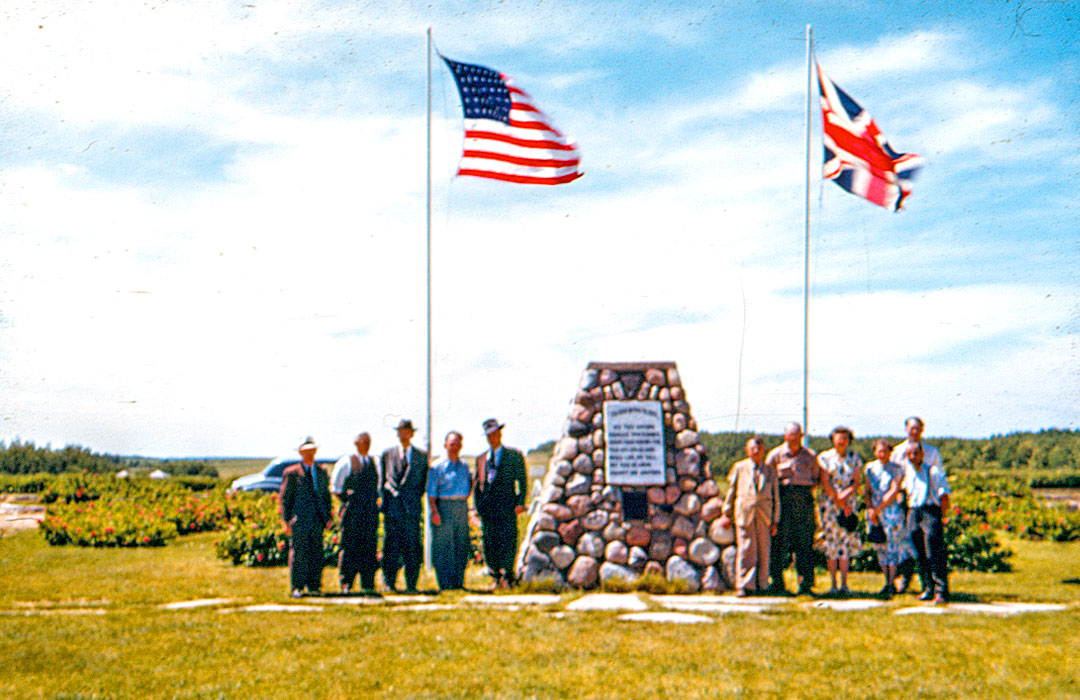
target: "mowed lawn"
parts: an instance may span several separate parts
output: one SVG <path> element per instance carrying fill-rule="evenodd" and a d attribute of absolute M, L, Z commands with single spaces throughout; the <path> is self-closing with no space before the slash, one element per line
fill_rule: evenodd
<path fill-rule="evenodd" d="M 897 606 L 915 604 L 910 596 L 884 609 L 843 613 L 808 609 L 799 602 L 762 615 L 711 615 L 715 623 L 687 626 L 617 621 L 617 612 L 565 612 L 564 605 L 581 593 L 563 594 L 561 604 L 541 609 L 496 610 L 465 606 L 449 610 L 410 610 L 400 606 L 325 606 L 324 613 L 221 613 L 217 608 L 174 611 L 158 608 L 162 603 L 199 598 L 232 598 L 237 604 L 288 602 L 286 570 L 234 567 L 212 557 L 213 534 L 185 537 L 165 548 L 124 550 L 52 548 L 31 532 L 0 539 L 0 698 L 315 698 L 402 697 L 673 698 L 718 697 L 899 698 L 1055 698 L 1080 696 L 1080 545 L 1007 541 L 1017 552 L 1011 574 L 956 574 L 952 579 L 958 600 L 1069 602 L 1068 611 L 1003 617 L 967 615 L 892 615 Z M 881 586 L 876 574 L 853 575 L 855 591 L 869 594 Z M 461 593 L 439 595 L 437 603 L 460 604 Z M 469 583 L 479 589 L 486 581 L 471 569 Z M 325 588 L 332 591 L 335 571 L 326 569 Z M 827 574 L 820 574 L 818 590 L 827 589 Z M 421 587 L 434 587 L 426 574 Z"/>

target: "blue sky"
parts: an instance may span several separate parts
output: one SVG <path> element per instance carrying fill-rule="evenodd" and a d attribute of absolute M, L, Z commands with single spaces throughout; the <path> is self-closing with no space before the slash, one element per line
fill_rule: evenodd
<path fill-rule="evenodd" d="M 567 186 L 533 188 L 453 176 L 463 137 L 456 88 L 442 64 L 433 64 L 434 441 L 453 428 L 465 432 L 467 454 L 481 447 L 480 421 L 492 415 L 506 422 L 508 441 L 527 447 L 558 436 L 579 375 L 589 361 L 678 361 L 695 415 L 704 430 L 755 429 L 773 433 L 802 412 L 802 301 L 806 80 L 804 26 L 813 24 L 817 57 L 830 77 L 869 110 L 896 149 L 920 153 L 926 162 L 904 212 L 889 213 L 820 180 L 820 111 L 813 97 L 809 432 L 822 435 L 841 422 L 860 434 L 900 434 L 904 416 L 922 414 L 929 435 L 977 436 L 1049 427 L 1080 428 L 1080 103 L 1080 11 L 1066 2 L 450 3 L 412 9 L 399 2 L 116 3 L 16 2 L 0 30 L 0 196 L 0 437 L 145 456 L 273 455 L 312 433 L 331 453 L 346 450 L 351 433 L 367 428 L 381 449 L 403 415 L 425 427 L 425 29 L 447 57 L 494 67 L 512 76 L 581 148 L 585 177 Z"/>

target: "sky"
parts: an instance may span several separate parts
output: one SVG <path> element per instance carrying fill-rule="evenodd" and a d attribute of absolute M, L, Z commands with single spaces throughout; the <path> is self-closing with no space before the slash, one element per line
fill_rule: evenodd
<path fill-rule="evenodd" d="M 806 25 L 813 25 L 814 53 L 829 77 L 868 110 L 896 150 L 921 154 L 926 162 L 903 211 L 890 213 L 821 179 L 821 114 L 814 89 L 811 134 L 808 432 L 819 436 L 844 423 L 860 435 L 901 435 L 906 416 L 922 415 L 928 436 L 978 436 L 1080 425 L 1080 6 L 1067 2 L 466 2 L 71 2 L 14 0 L 0 10 L 0 330 L 0 439 L 144 456 L 269 456 L 293 450 L 310 433 L 329 454 L 345 452 L 357 431 L 368 430 L 377 451 L 394 444 L 397 420 L 410 417 L 426 442 L 427 236 L 427 28 L 439 53 L 509 74 L 581 149 L 584 178 L 545 188 L 454 176 L 462 142 L 460 102 L 448 69 L 434 59 L 431 86 L 432 441 L 462 430 L 468 455 L 484 448 L 481 421 L 492 416 L 506 423 L 505 442 L 525 448 L 559 437 L 581 373 L 590 361 L 676 361 L 700 429 L 779 431 L 803 410 L 803 287 L 806 186 Z"/>

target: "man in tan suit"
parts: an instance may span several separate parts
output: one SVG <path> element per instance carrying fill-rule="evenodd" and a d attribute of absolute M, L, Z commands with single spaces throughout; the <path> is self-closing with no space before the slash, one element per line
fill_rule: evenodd
<path fill-rule="evenodd" d="M 728 478 L 729 486 L 720 523 L 726 527 L 735 526 L 736 546 L 735 582 L 738 596 L 743 598 L 750 592 L 763 591 L 768 587 L 771 538 L 777 533 L 780 516 L 780 506 L 777 474 L 774 468 L 765 464 L 765 443 L 760 437 L 754 436 L 745 445 L 748 458 L 734 463 Z"/>

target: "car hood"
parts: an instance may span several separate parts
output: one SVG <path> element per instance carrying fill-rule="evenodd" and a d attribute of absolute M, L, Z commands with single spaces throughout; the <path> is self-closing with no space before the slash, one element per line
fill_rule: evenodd
<path fill-rule="evenodd" d="M 260 472 L 243 476 L 236 479 L 232 482 L 231 487 L 232 489 L 236 489 L 253 484 L 270 480 L 270 477 L 266 477 L 263 473 Z"/>

